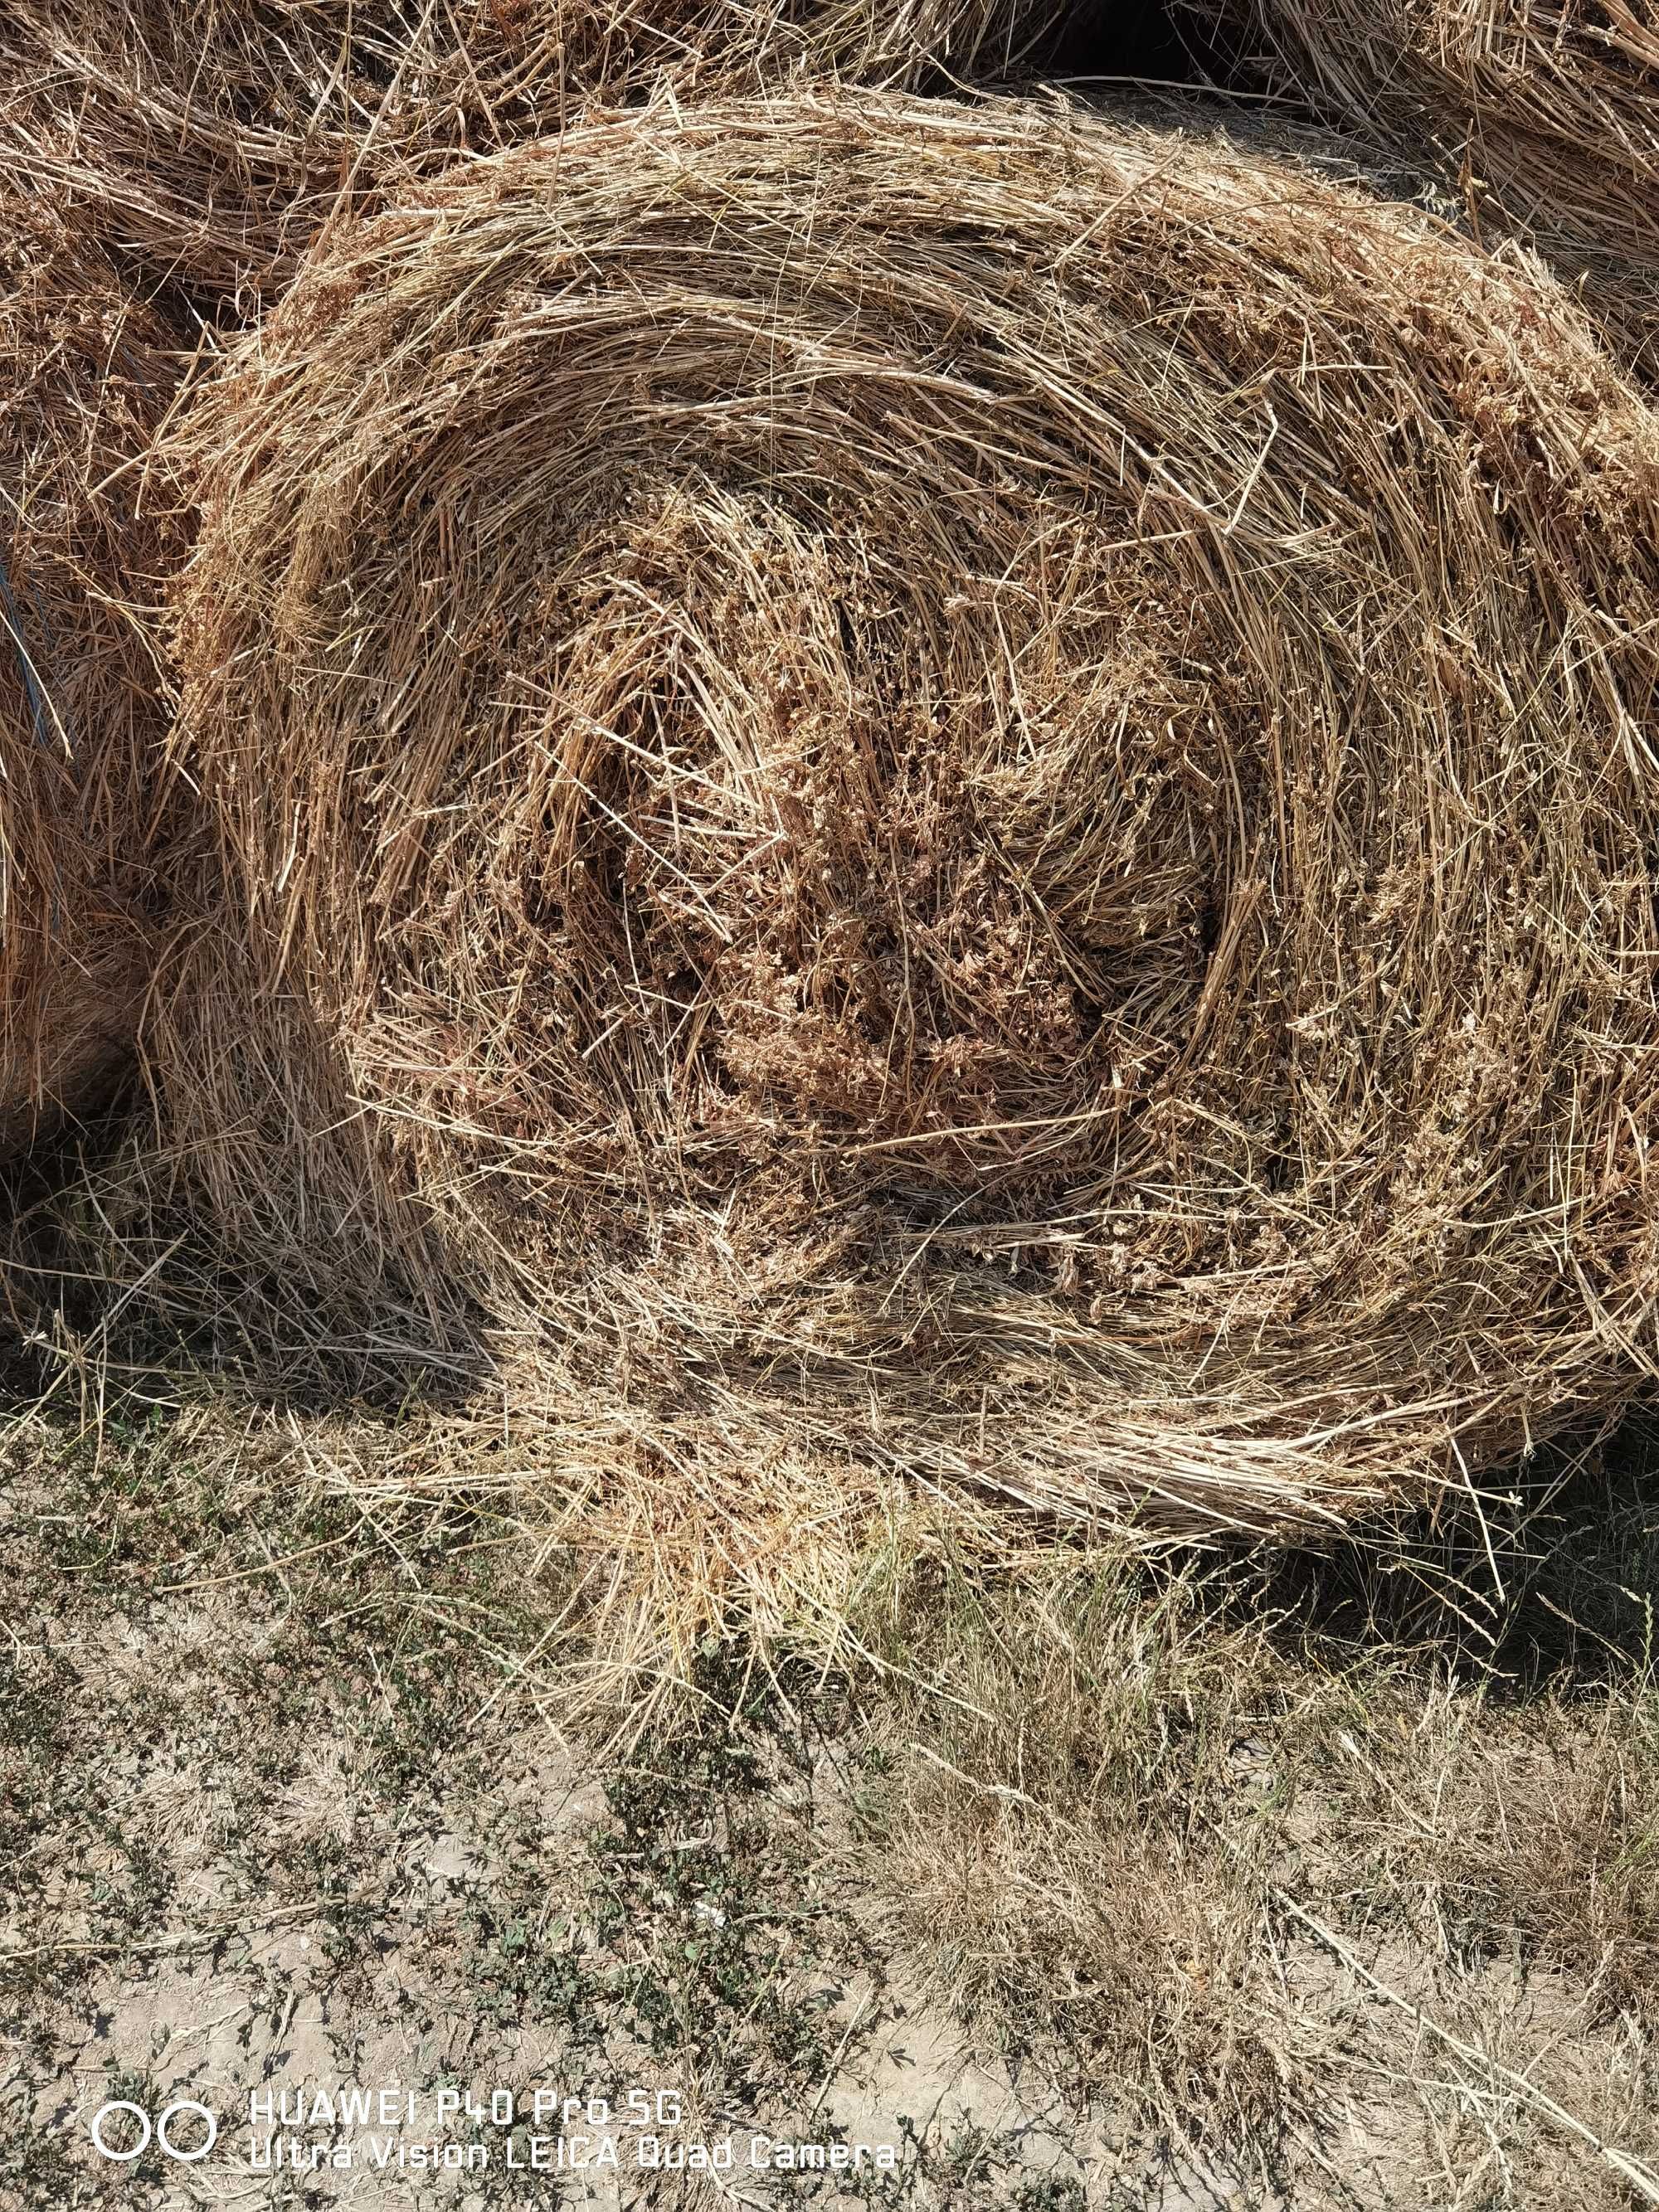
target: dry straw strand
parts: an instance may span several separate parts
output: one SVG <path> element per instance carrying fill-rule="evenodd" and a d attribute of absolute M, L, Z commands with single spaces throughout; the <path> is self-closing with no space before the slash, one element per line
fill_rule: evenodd
<path fill-rule="evenodd" d="M 216 815 L 231 907 L 184 942 L 151 1051 L 172 1103 L 174 1160 L 291 1331 L 374 1348 L 416 1316 L 453 1346 L 487 1315 L 510 1400 L 542 1425 L 555 1477 L 708 1583 L 763 1577 L 893 1479 L 1166 1533 L 1319 1528 L 1389 1495 L 1419 1495 L 1619 1405 L 1654 1362 L 1655 781 L 1659 423 L 1535 266 L 1486 261 L 1430 219 L 1254 152 L 1048 106 L 799 94 L 588 119 L 556 143 L 461 167 L 328 240 L 173 441 L 204 523 L 179 601 L 180 758 Z"/>

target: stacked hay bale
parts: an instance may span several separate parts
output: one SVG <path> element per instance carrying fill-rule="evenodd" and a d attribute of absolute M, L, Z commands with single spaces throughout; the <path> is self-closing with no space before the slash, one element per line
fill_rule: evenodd
<path fill-rule="evenodd" d="M 173 386 L 168 332 L 70 221 L 61 203 L 12 190 L 0 205 L 0 353 L 15 369 L 0 402 L 0 1156 L 12 1152 L 64 1113 L 95 1103 L 131 1060 L 140 1001 L 149 977 L 155 897 L 151 855 L 160 804 L 161 683 L 135 605 L 161 599 L 164 532 L 146 509 L 142 459 Z"/>
<path fill-rule="evenodd" d="M 1434 166 L 1467 205 L 1477 234 L 1491 241 L 1508 234 L 1536 243 L 1572 286 L 1580 286 L 1620 348 L 1651 376 L 1659 374 L 1659 27 L 1650 9 L 1613 0 L 1197 0 L 1198 13 L 1238 40 L 1244 60 L 1280 94 L 1396 152 Z"/>
<path fill-rule="evenodd" d="M 811 0 L 761 11 L 708 0 L 636 11 L 565 4 L 361 7 L 331 0 L 206 0 L 189 9 L 87 0 L 19 0 L 0 33 L 0 158 L 7 179 L 3 314 L 16 386 L 0 404 L 7 563 L 0 580 L 4 756 L 0 756 L 1 1151 L 13 1152 L 66 1107 L 94 1105 L 129 1060 L 135 1006 L 146 985 L 157 751 L 167 719 L 133 606 L 155 601 L 178 537 L 142 511 L 143 450 L 172 392 L 167 334 L 149 298 L 164 289 L 185 307 L 233 321 L 278 292 L 328 211 L 420 164 L 556 124 L 586 91 L 627 94 L 658 74 L 752 76 L 814 64 L 885 78 L 1011 58 L 1054 11 L 1036 0 L 929 0 L 894 17 L 854 0 Z"/>
<path fill-rule="evenodd" d="M 181 760 L 216 812 L 235 930 L 204 929 L 182 958 L 154 1048 L 208 1205 L 297 1317 L 337 1334 L 387 1284 L 459 1334 L 482 1308 L 571 1468 L 662 1497 L 907 1476 L 1171 1529 L 1299 1527 L 1449 1479 L 1619 1402 L 1652 1362 L 1658 1278 L 1648 1141 L 1658 1067 L 1651 864 L 1659 826 L 1659 424 L 1559 292 L 1530 270 L 1492 264 L 1429 220 L 1265 157 L 1046 107 L 796 94 L 586 119 L 555 143 L 463 167 L 330 235 L 173 441 L 204 520 L 180 600 Z"/>
<path fill-rule="evenodd" d="M 625 98 L 667 76 L 684 96 L 712 82 L 775 81 L 805 69 L 873 83 L 907 83 L 940 70 L 1004 70 L 1061 11 L 1061 0 L 919 0 L 896 9 L 857 0 L 659 0 L 643 6 L 596 0 L 393 0 L 370 7 L 349 0 L 16 0 L 8 11 L 6 76 L 21 94 L 8 155 L 11 165 L 71 182 L 92 223 L 186 288 L 214 314 L 250 311 L 291 276 L 295 258 L 332 207 L 368 196 L 408 164 L 441 161 L 466 149 L 488 152 L 560 126 L 586 95 Z"/>

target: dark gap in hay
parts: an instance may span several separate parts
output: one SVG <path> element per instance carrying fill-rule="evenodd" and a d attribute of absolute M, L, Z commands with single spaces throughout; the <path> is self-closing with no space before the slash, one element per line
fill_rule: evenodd
<path fill-rule="evenodd" d="M 62 1119 L 41 1123 L 32 1145 L 0 1163 L 0 1218 L 15 1231 L 40 1218 L 43 1212 L 65 1202 L 86 1181 L 88 1158 L 112 1152 L 127 1124 L 136 1087 L 129 1074 L 108 1100 L 104 1115 L 75 1122 Z"/>
<path fill-rule="evenodd" d="M 488 1322 L 459 1285 L 446 1283 L 451 1326 L 441 1333 L 409 1300 L 392 1292 L 362 1298 L 348 1321 L 320 1334 L 296 1322 L 288 1284 L 224 1243 L 173 1188 L 156 1147 L 156 1105 L 130 1069 L 100 1102 L 42 1122 L 31 1146 L 0 1158 L 0 1410 L 23 1411 L 46 1395 L 94 1395 L 100 1419 L 118 1407 L 139 1419 L 200 1386 L 261 1413 L 318 1419 L 347 1409 L 394 1425 L 411 1416 L 450 1413 L 487 1395 L 493 1371 Z M 346 1222 L 332 1224 L 339 1268 L 366 1276 Z"/>
<path fill-rule="evenodd" d="M 167 719 L 149 622 L 176 547 L 172 520 L 145 478 L 145 455 L 179 382 L 179 335 L 88 234 L 71 192 L 33 191 L 8 177 L 0 219 L 0 348 L 16 363 L 15 392 L 0 408 L 0 1155 L 49 1143 L 64 1117 L 100 1114 L 129 1068 L 164 893 L 160 858 L 174 832 L 173 809 L 160 798 L 154 762 Z"/>
<path fill-rule="evenodd" d="M 483 1317 L 465 1349 L 425 1336 L 407 1304 L 363 1310 L 352 1329 L 321 1340 L 295 1327 L 278 1279 L 234 1268 L 197 1225 L 177 1217 L 130 1249 L 106 1239 L 91 1212 L 92 1196 L 110 1164 L 130 1167 L 131 1120 L 113 1111 L 106 1123 L 70 1134 L 0 1176 L 0 1413 L 25 1411 L 50 1394 L 71 1400 L 91 1389 L 103 1418 L 118 1408 L 137 1418 L 202 1392 L 252 1413 L 318 1420 L 347 1412 L 396 1430 L 412 1419 L 454 1413 L 487 1399 L 492 1370 Z"/>
<path fill-rule="evenodd" d="M 1046 75 L 1068 79 L 1126 79 L 1176 87 L 1224 86 L 1230 80 L 1232 58 L 1219 31 L 1166 0 L 1087 0 L 1068 10 L 1032 56 L 1034 65 Z"/>
<path fill-rule="evenodd" d="M 1477 1493 L 1449 1492 L 1433 1505 L 1365 1527 L 1332 1547 L 1261 1548 L 1227 1573 L 1241 1619 L 1274 1618 L 1276 1638 L 1293 1657 L 1340 1668 L 1381 1651 L 1400 1653 L 1413 1673 L 1480 1683 L 1486 1696 L 1519 1705 L 1545 1692 L 1595 1696 L 1622 1674 L 1649 1666 L 1659 1585 L 1659 1525 L 1652 1501 L 1659 1433 L 1652 1407 L 1638 1407 L 1606 1437 L 1559 1441 L 1484 1479 Z"/>

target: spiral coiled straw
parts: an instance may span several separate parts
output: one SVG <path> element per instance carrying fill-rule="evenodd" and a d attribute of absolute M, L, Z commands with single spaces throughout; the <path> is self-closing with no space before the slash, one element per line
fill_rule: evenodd
<path fill-rule="evenodd" d="M 200 932 L 155 1043 L 179 1146 L 228 1239 L 306 1329 L 368 1336 L 386 1287 L 458 1335 L 481 1313 L 551 1429 L 557 1465 L 651 1498 L 907 1477 L 1164 1530 L 1306 1526 L 1445 1480 L 1620 1403 L 1653 1358 L 1655 1000 L 1659 422 L 1536 269 L 1485 261 L 1431 222 L 1264 155 L 1060 110 L 812 95 L 595 119 L 550 144 L 462 167 L 330 240 L 177 437 L 205 523 L 180 602 L 181 758 L 216 815 L 235 924 Z"/>

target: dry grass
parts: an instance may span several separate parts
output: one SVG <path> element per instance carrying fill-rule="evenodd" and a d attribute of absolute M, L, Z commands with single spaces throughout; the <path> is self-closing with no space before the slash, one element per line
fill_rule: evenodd
<path fill-rule="evenodd" d="M 1635 1697 L 1617 1696 L 1606 1705 L 1509 1711 L 1456 1700 L 1434 1729 L 1432 1754 L 1405 1729 L 1381 1732 L 1369 1778 L 1378 1788 L 1370 1812 L 1355 1821 L 1351 1844 L 1395 1898 L 1437 1893 L 1448 1930 L 1472 1954 L 1500 1955 L 1515 1947 L 1580 1975 L 1591 1993 L 1592 2016 L 1605 2021 L 1650 2009 L 1659 1984 L 1659 1717 L 1650 1679 Z"/>
<path fill-rule="evenodd" d="M 1329 1694 L 1290 1668 L 1259 1620 L 1241 1629 L 1218 1617 L 1198 1576 L 1179 1571 L 1154 1578 L 1109 1552 L 1085 1567 L 1054 1555 L 1010 1588 L 951 1561 L 914 1570 L 868 1639 L 895 1672 L 880 1729 L 891 1765 L 864 1835 L 864 1873 L 889 1942 L 925 1972 L 988 2045 L 1011 2045 L 1051 2066 L 1066 2052 L 1083 2084 L 1145 2121 L 1176 2114 L 1189 2146 L 1218 2136 L 1264 2145 L 1317 2103 L 1312 2084 L 1328 2055 L 1302 2035 L 1261 1936 L 1266 1886 L 1282 1825 L 1285 1791 L 1260 1786 L 1298 1731 L 1286 1708 Z"/>
<path fill-rule="evenodd" d="M 1426 221 L 1260 158 L 1059 112 L 817 98 L 592 122 L 554 145 L 464 168 L 328 244 L 174 444 L 205 526 L 180 602 L 181 762 L 217 814 L 234 929 L 216 914 L 181 951 L 151 1048 L 170 1097 L 176 1161 L 248 1274 L 320 1344 L 420 1328 L 453 1349 L 488 1319 L 515 1419 L 538 1421 L 566 1480 L 778 1549 L 771 1501 L 854 1498 L 889 1476 L 1167 1531 L 1324 1525 L 1395 1491 L 1437 1486 L 1616 1407 L 1652 1364 L 1653 767 L 1659 427 L 1559 295 L 1524 266 L 1483 262 Z"/>
<path fill-rule="evenodd" d="M 17 0 L 6 16 L 10 50 L 0 49 L 0 109 L 13 97 L 9 161 L 71 186 L 93 227 L 184 283 L 212 313 L 234 314 L 276 291 L 329 210 L 362 200 L 407 161 L 427 162 L 466 149 L 488 152 L 558 128 L 588 94 L 626 99 L 666 75 L 682 88 L 781 77 L 802 70 L 902 84 L 944 70 L 1003 71 L 1059 12 L 1058 0 L 913 0 L 896 8 L 863 0 L 392 0 L 368 8 L 352 0 Z"/>
<path fill-rule="evenodd" d="M 1299 2212 L 1620 2211 L 1659 2199 L 1651 1855 L 1659 1763 L 1648 1621 L 1656 1537 L 1650 1466 L 1633 1455 L 1492 1525 L 1402 1530 L 1400 1552 L 1150 1565 L 1127 1549 L 1052 1547 L 1004 1576 L 961 1549 L 953 1513 L 898 1533 L 866 1565 L 850 1613 L 863 1648 L 711 1637 L 642 1734 L 584 1727 L 613 1626 L 576 1602 L 569 1557 L 530 1563 L 507 1492 L 440 1419 L 264 1414 L 185 1384 L 135 1405 L 110 1374 L 102 1418 L 77 1421 L 66 1400 L 0 1403 L 0 1538 L 29 1595 L 0 1660 L 0 1853 L 23 1870 L 0 1913 L 0 1975 L 16 2050 L 0 2131 L 18 2204 L 58 2212 L 93 2169 L 83 2122 L 118 2067 L 235 2116 L 250 2086 L 357 2080 L 395 2053 L 398 2079 L 663 2081 L 700 2112 L 811 2134 L 831 2118 L 907 2142 L 903 2203 L 956 2212 L 1292 2203 Z M 1397 1588 L 1440 1553 L 1435 1601 L 1402 1636 Z M 497 2172 L 481 2201 L 520 2206 L 522 2177 Z"/>
<path fill-rule="evenodd" d="M 1461 1570 L 1441 1579 L 1437 1631 L 1407 1644 L 1333 1602 L 1347 1575 L 1384 1611 L 1394 1578 L 1423 1573 L 1423 1544 L 1316 1566 L 1293 1604 L 1282 1573 L 1142 1571 L 1107 1553 L 1085 1565 L 1055 1557 L 1003 1589 L 947 1559 L 902 1575 L 862 1622 L 890 1676 L 872 1726 L 883 1751 L 859 1864 L 884 1938 L 992 2048 L 1075 2077 L 1193 2156 L 1247 2146 L 1269 2175 L 1298 2165 L 1293 2144 L 1327 2149 L 1287 2201 L 1370 2204 L 1659 2202 L 1651 2097 L 1659 1963 L 1652 1928 L 1659 1747 L 1650 1649 L 1654 1521 L 1632 1470 L 1618 1488 L 1576 1477 L 1571 1516 L 1498 1565 L 1475 1515 L 1462 1516 Z"/>
<path fill-rule="evenodd" d="M 1573 0 L 1241 0 L 1237 7 L 1200 0 L 1200 13 L 1235 32 L 1279 93 L 1395 149 L 1438 162 L 1483 238 L 1517 235 L 1536 241 L 1569 282 L 1583 285 L 1599 317 L 1650 375 L 1659 372 L 1659 29 L 1649 8 L 1617 0 L 1591 7 Z"/>
<path fill-rule="evenodd" d="M 167 331 L 78 233 L 61 200 L 40 199 L 9 184 L 0 198 L 0 350 L 8 364 L 8 388 L 0 397 L 0 1155 L 27 1143 L 47 1120 L 88 1103 L 130 1056 L 152 949 L 149 862 L 161 783 L 161 684 L 132 603 L 160 599 L 161 532 L 146 503 L 141 460 L 175 382 Z"/>

